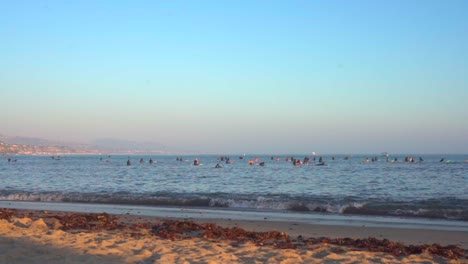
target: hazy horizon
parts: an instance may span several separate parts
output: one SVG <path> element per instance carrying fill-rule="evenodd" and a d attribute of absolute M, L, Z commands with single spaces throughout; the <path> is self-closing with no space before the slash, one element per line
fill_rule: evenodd
<path fill-rule="evenodd" d="M 227 153 L 402 153 L 467 154 L 468 143 L 468 1 L 411 1 L 237 1 L 233 2 L 205 1 L 137 1 L 87 1 L 71 2 L 49 1 L 17 1 L 1 3 L 0 30 L 0 95 L 3 101 L 0 116 L 0 133 L 11 136 L 35 137 L 61 141 L 90 142 L 101 137 L 162 144 L 168 149 L 210 154 Z"/>
<path fill-rule="evenodd" d="M 389 156 L 408 155 L 467 155 L 468 152 L 453 153 L 447 152 L 441 152 L 437 153 L 433 152 L 389 152 L 385 151 L 367 152 L 331 152 L 327 151 L 321 152 L 312 151 L 304 152 L 293 152 L 288 150 L 281 152 L 231 152 L 227 151 L 223 152 L 199 152 L 188 149 L 184 149 L 172 148 L 158 142 L 148 141 L 135 141 L 126 139 L 110 138 L 100 138 L 90 141 L 55 141 L 52 139 L 24 136 L 26 137 L 7 135 L 0 133 L 0 141 L 2 141 L 2 136 L 10 139 L 8 141 L 18 144 L 35 145 L 30 140 L 38 140 L 44 143 L 42 140 L 46 140 L 53 144 L 58 144 L 62 146 L 69 146 L 75 144 L 82 144 L 97 147 L 103 147 L 108 150 L 113 149 L 117 152 L 106 152 L 101 154 L 109 154 L 132 155 L 131 152 L 136 152 L 135 155 L 141 155 L 145 153 L 142 149 L 148 149 L 149 146 L 154 151 L 161 151 L 160 153 L 152 152 L 153 153 L 148 152 L 147 155 L 246 155 L 250 156 L 255 155 L 296 155 L 314 156 L 345 155 L 367 155 L 384 156 L 384 153 L 388 153 Z M 19 138 L 19 140 L 15 140 L 15 138 Z M 25 144 L 24 140 L 28 141 Z"/>

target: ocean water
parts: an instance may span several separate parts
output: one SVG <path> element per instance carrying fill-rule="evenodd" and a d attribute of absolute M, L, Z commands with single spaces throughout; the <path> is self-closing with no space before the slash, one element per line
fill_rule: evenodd
<path fill-rule="evenodd" d="M 468 155 L 423 155 L 424 162 L 418 162 L 419 155 L 391 155 L 390 160 L 398 157 L 398 162 L 387 162 L 385 156 L 378 156 L 378 161 L 372 162 L 373 155 L 349 155 L 349 159 L 345 159 L 345 155 L 330 155 L 322 156 L 325 166 L 318 166 L 319 155 L 314 162 L 312 155 L 309 164 L 296 166 L 285 158 L 292 156 L 302 160 L 306 155 L 247 155 L 242 159 L 234 155 L 230 156 L 232 163 L 228 164 L 215 155 L 186 156 L 103 155 L 67 156 L 54 159 L 49 156 L 23 156 L 3 157 L 0 161 L 0 200 L 21 201 L 75 202 L 103 204 L 123 204 L 199 208 L 229 208 L 237 210 L 299 212 L 306 214 L 334 214 L 413 217 L 468 221 Z M 414 157 L 417 162 L 404 162 L 405 156 Z M 194 166 L 192 162 L 197 157 L 202 165 Z M 249 160 L 258 158 L 254 165 L 249 165 Z M 223 168 L 213 168 L 219 163 Z M 131 165 L 127 167 L 127 160 L 131 161 Z M 155 163 L 149 163 L 150 157 Z M 266 162 L 260 167 L 259 162 Z"/>

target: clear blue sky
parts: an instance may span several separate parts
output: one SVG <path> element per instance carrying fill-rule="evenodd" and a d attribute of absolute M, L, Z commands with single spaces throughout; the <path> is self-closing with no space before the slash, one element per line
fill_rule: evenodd
<path fill-rule="evenodd" d="M 160 142 L 172 150 L 206 153 L 372 153 L 468 153 L 468 1 L 406 1 L 96 1 L 19 1 L 0 1 L 0 133 L 8 135 L 31 136 L 58 140 L 91 141 L 97 138 L 112 138 Z"/>

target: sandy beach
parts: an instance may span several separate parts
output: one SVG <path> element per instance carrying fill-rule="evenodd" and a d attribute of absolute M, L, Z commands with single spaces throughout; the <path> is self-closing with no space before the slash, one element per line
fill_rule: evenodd
<path fill-rule="evenodd" d="M 0 216 L 0 263 L 467 263 L 467 232 L 442 230 L 424 230 L 401 228 L 367 227 L 307 224 L 294 222 L 278 222 L 267 219 L 261 220 L 209 219 L 181 219 L 140 216 L 128 214 L 120 215 L 63 212 L 48 210 L 2 209 Z M 412 247 L 402 247 L 411 245 L 419 245 Z M 412 250 L 421 251 L 415 254 Z"/>

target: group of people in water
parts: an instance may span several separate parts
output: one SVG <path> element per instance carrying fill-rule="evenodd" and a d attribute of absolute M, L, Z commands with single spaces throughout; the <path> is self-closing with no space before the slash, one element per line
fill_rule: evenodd
<path fill-rule="evenodd" d="M 295 166 L 305 165 L 309 164 L 311 160 L 308 156 L 303 158 L 305 159 L 297 159 L 291 156 L 292 157 L 286 157 L 285 160 L 286 162 L 290 162 Z M 258 166 L 265 166 L 266 163 L 263 161 L 259 161 L 261 160 L 258 157 L 251 159 L 248 161 L 249 165 L 253 165 L 258 164 Z M 217 159 L 226 162 L 226 164 L 235 163 L 228 157 L 221 157 Z M 322 157 L 319 157 L 318 162 L 315 166 L 323 166 L 327 164 L 324 162 Z M 272 156 L 269 160 L 276 160 L 277 162 L 281 161 L 281 157 L 276 157 L 276 158 Z M 218 162 L 215 166 L 215 168 L 222 168 L 222 167 Z M 195 159 L 194 164 L 194 165 L 198 165 L 198 159 Z M 317 161 L 315 155 L 312 159 L 313 161 Z M 239 159 L 243 160 L 243 155 Z M 332 157 L 332 160 L 335 160 L 335 157 Z"/>
<path fill-rule="evenodd" d="M 327 165 L 322 157 L 318 157 L 314 156 L 311 158 L 306 156 L 302 159 L 297 159 L 292 156 L 290 157 L 286 157 L 285 160 L 287 162 L 291 162 L 295 166 L 306 165 L 311 164 L 312 160 L 314 162 L 313 166 L 325 166 Z M 249 165 L 254 165 L 258 164 L 260 166 L 265 166 L 265 162 L 256 157 L 248 161 Z M 225 164 L 233 163 L 233 161 L 228 157 L 223 156 L 218 158 L 218 160 L 227 162 Z M 362 161 L 366 162 L 378 162 L 379 158 L 376 156 L 371 158 L 367 158 Z M 408 156 L 404 158 L 405 163 L 406 162 L 414 163 L 417 160 L 413 157 Z M 386 158 L 386 162 L 399 162 L 397 157 L 390 159 L 387 154 Z M 271 156 L 269 160 L 276 161 L 281 161 L 280 157 L 276 157 Z M 198 158 L 194 160 L 193 165 L 200 165 Z M 422 157 L 418 157 L 418 162 L 424 162 L 424 159 Z M 215 168 L 222 168 L 219 162 L 215 166 Z M 342 159 L 349 160 L 349 156 L 346 156 Z M 337 160 L 333 155 L 330 160 Z M 240 155 L 239 159 L 243 159 L 244 157 Z M 443 157 L 440 161 L 441 162 L 445 161 Z"/>
<path fill-rule="evenodd" d="M 306 156 L 302 159 L 298 159 L 292 156 L 286 157 L 283 159 L 287 162 L 291 162 L 294 166 L 309 165 L 312 161 L 316 163 L 317 159 L 315 155 L 311 158 Z M 255 165 L 264 166 L 267 164 L 263 161 L 259 161 L 261 160 L 257 157 L 248 160 L 249 165 Z M 220 156 L 217 160 L 229 164 L 234 163 L 234 160 L 229 157 L 225 156 Z M 327 165 L 322 157 L 318 157 L 318 163 L 313 164 L 313 166 L 325 166 Z M 404 162 L 414 163 L 416 161 L 415 157 L 407 156 L 404 158 Z M 369 159 L 368 157 L 363 160 L 365 162 L 376 162 L 380 159 L 376 156 Z M 387 154 L 386 157 L 386 162 L 398 162 L 398 158 L 396 157 L 391 160 Z M 195 158 L 193 162 L 193 166 L 197 166 L 201 165 L 199 158 Z M 278 162 L 281 161 L 281 157 L 276 157 L 271 156 L 269 160 Z M 51 158 L 55 160 L 61 160 L 61 156 L 52 156 Z M 149 164 L 157 163 L 151 157 L 148 161 Z M 126 163 L 128 166 L 133 165 L 129 157 Z M 17 162 L 17 159 L 8 158 L 8 162 Z M 144 159 L 140 157 L 139 163 L 141 164 L 146 163 Z M 177 157 L 175 161 L 184 161 L 183 157 Z M 214 168 L 222 168 L 221 163 L 217 163 Z M 424 162 L 424 158 L 419 157 L 417 162 Z M 441 157 L 440 162 L 451 162 L 449 161 L 445 161 L 445 159 Z M 349 160 L 349 156 L 346 156 L 342 159 Z M 333 155 L 330 160 L 337 160 Z M 244 159 L 244 156 L 239 156 L 240 160 Z M 105 162 L 110 162 L 110 160 L 106 158 Z M 99 160 L 103 161 L 102 156 Z"/>
<path fill-rule="evenodd" d="M 145 162 L 143 158 L 142 157 L 139 161 L 140 164 L 146 163 Z M 129 158 L 127 161 L 127 166 L 133 165 L 132 164 Z M 149 159 L 149 164 L 153 164 L 155 161 L 154 162 L 152 158 Z"/>

